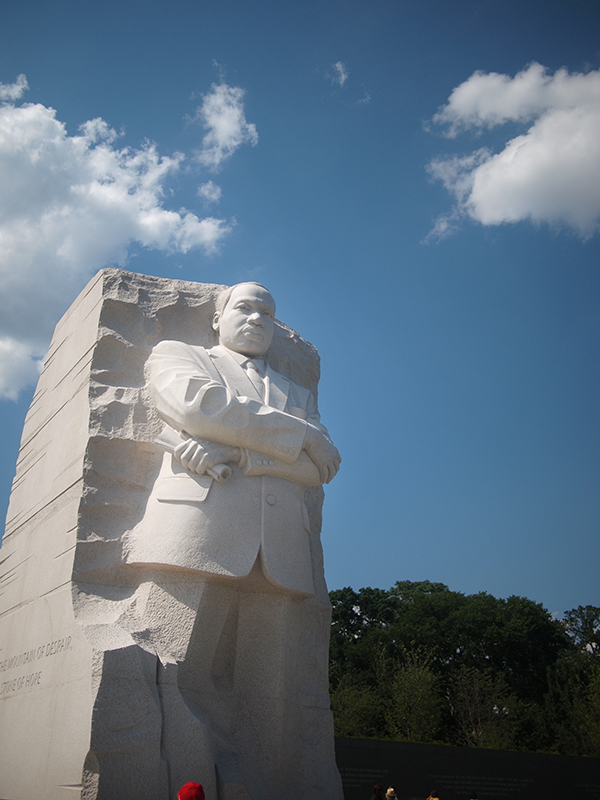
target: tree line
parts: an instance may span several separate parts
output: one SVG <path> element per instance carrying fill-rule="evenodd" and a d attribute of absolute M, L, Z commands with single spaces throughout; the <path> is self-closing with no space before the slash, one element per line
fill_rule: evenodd
<path fill-rule="evenodd" d="M 399 581 L 390 589 L 365 588 L 355 591 L 349 587 L 329 592 L 333 610 L 330 655 L 330 689 L 336 736 L 363 737 L 600 757 L 600 608 L 587 605 L 566 612 L 562 620 L 555 620 L 542 605 L 523 597 L 496 598 L 484 592 L 468 596 L 451 590 L 442 583 Z"/>

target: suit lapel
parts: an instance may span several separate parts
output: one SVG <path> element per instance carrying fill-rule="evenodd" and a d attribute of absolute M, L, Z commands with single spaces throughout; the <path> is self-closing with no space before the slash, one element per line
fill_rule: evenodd
<path fill-rule="evenodd" d="M 212 348 L 209 352 L 211 360 L 228 387 L 238 395 L 243 395 L 252 399 L 262 401 L 257 391 L 244 370 L 226 348 L 219 345 Z M 267 363 L 267 373 L 265 381 L 265 404 L 282 411 L 285 411 L 290 390 L 290 382 L 282 375 L 274 370 Z"/>
<path fill-rule="evenodd" d="M 290 382 L 284 376 L 277 372 L 267 365 L 266 392 L 266 398 L 265 402 L 270 406 L 279 410 L 284 411 L 286 407 L 290 388 Z"/>
<path fill-rule="evenodd" d="M 209 354 L 220 374 L 229 388 L 238 396 L 242 395 L 261 402 L 262 401 L 255 387 L 248 377 L 245 371 L 230 354 L 226 347 L 217 346 L 211 349 Z"/>

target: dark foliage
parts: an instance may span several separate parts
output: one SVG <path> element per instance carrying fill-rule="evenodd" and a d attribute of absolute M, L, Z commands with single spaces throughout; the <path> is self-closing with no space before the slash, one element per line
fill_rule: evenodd
<path fill-rule="evenodd" d="M 367 588 L 356 591 L 348 587 L 330 593 L 333 610 L 330 667 L 332 706 L 338 735 L 359 736 L 588 755 L 600 755 L 600 669 L 597 640 L 600 623 L 600 609 L 588 605 L 566 613 L 563 621 L 554 620 L 542 605 L 521 597 L 498 599 L 486 593 L 463 595 L 440 583 L 401 581 L 389 590 Z"/>

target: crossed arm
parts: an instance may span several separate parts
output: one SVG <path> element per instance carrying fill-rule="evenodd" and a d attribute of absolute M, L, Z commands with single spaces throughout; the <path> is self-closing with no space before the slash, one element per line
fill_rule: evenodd
<path fill-rule="evenodd" d="M 239 464 L 247 475 L 271 474 L 306 485 L 328 483 L 338 471 L 341 459 L 337 450 L 320 424 L 315 408 L 308 408 L 306 420 L 243 397 L 237 397 L 222 383 L 209 374 L 209 364 L 203 365 L 202 358 L 208 359 L 206 352 L 196 348 L 196 352 L 178 342 L 162 342 L 153 352 L 149 361 L 149 378 L 156 405 L 161 417 L 177 430 L 186 432 L 188 438 L 174 448 L 174 454 L 189 471 L 204 475 L 218 464 Z"/>
<path fill-rule="evenodd" d="M 220 465 L 238 464 L 246 476 L 254 476 L 267 475 L 292 481 L 304 486 L 318 486 L 324 482 L 318 468 L 303 449 L 294 463 L 290 465 L 276 459 L 267 459 L 260 453 L 204 440 L 188 438 L 173 449 L 172 453 L 183 465 L 188 470 L 197 474 L 210 474 L 214 476 Z"/>

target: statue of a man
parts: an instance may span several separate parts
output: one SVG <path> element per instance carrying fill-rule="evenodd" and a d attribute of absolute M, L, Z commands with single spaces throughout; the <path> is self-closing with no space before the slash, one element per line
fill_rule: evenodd
<path fill-rule="evenodd" d="M 146 628 L 157 643 L 161 661 L 177 664 L 177 687 L 194 722 L 182 721 L 198 749 L 201 769 L 215 772 L 215 797 L 257 798 L 285 796 L 290 800 L 339 797 L 339 776 L 315 777 L 320 748 L 332 749 L 331 724 L 322 725 L 327 714 L 326 651 L 311 652 L 311 631 L 321 610 L 310 598 L 315 594 L 315 573 L 304 489 L 329 482 L 338 471 L 341 457 L 320 422 L 313 394 L 272 369 L 265 360 L 275 326 L 275 303 L 269 291 L 258 283 L 241 283 L 221 293 L 212 322 L 220 344 L 210 349 L 167 340 L 154 347 L 147 366 L 148 381 L 155 407 L 166 424 L 159 440 L 167 451 L 141 523 L 125 537 L 124 560 L 131 565 L 157 565 L 190 587 L 180 629 L 169 644 L 167 600 L 148 600 Z M 181 775 L 181 780 L 198 780 L 211 788 L 211 775 Z"/>

